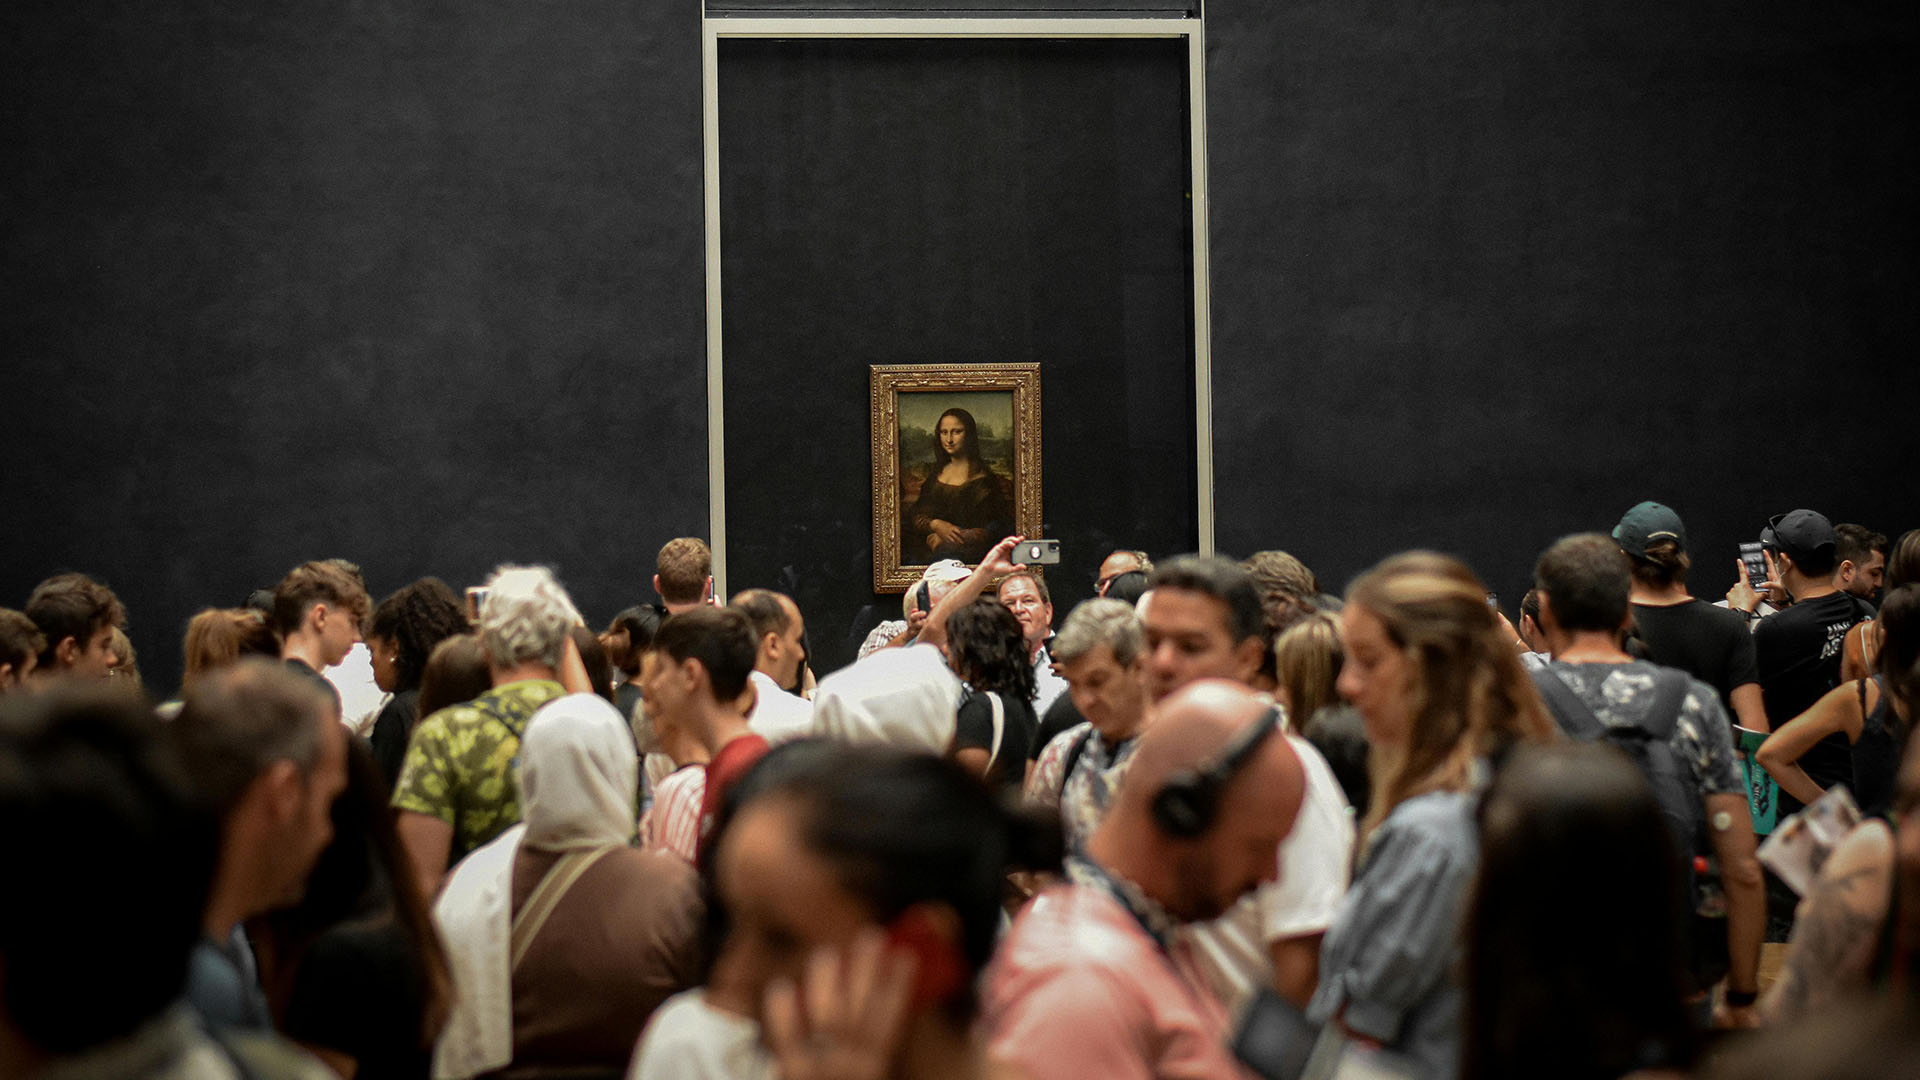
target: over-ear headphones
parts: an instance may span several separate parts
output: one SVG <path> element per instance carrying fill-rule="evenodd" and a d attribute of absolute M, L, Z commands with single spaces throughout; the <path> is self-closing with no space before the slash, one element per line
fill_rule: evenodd
<path fill-rule="evenodd" d="M 1269 735 L 1278 728 L 1280 720 L 1278 710 L 1270 707 L 1259 719 L 1242 732 L 1216 757 L 1195 770 L 1179 770 L 1172 774 L 1155 794 L 1151 806 L 1154 820 L 1167 835 L 1179 838 L 1192 838 L 1204 834 L 1212 825 L 1217 814 L 1221 792 L 1227 782 L 1247 763 Z"/>

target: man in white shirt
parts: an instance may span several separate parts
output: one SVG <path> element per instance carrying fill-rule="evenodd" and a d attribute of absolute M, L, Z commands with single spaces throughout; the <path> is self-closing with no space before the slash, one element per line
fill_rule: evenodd
<path fill-rule="evenodd" d="M 812 708 L 809 702 L 792 691 L 798 684 L 805 657 L 803 617 L 794 602 L 782 593 L 756 588 L 737 593 L 729 606 L 748 617 L 758 643 L 756 666 L 750 677 L 755 699 L 748 716 L 748 726 L 771 744 L 807 735 L 811 732 Z"/>
<path fill-rule="evenodd" d="M 1043 717 L 1056 698 L 1067 689 L 1067 682 L 1054 671 L 1047 645 L 1052 636 L 1053 608 L 1047 588 L 1037 575 L 1025 570 L 1020 570 L 1006 576 L 999 584 L 997 598 L 1009 610 L 1020 624 L 1035 675 L 1034 713 L 1038 717 Z"/>
<path fill-rule="evenodd" d="M 1279 848 L 1279 880 L 1265 884 L 1221 918 L 1181 930 L 1220 1001 L 1236 1013 L 1260 986 L 1270 986 L 1281 996 L 1303 1009 L 1317 985 L 1320 941 L 1331 924 L 1348 885 L 1354 829 L 1341 788 L 1321 755 L 1303 738 L 1290 730 L 1286 737 L 1301 762 L 1306 779 L 1305 794 L 1295 826 Z M 1268 644 L 1264 641 L 1265 613 L 1252 578 L 1243 568 L 1221 557 L 1181 556 L 1157 567 L 1150 579 L 1151 601 L 1142 607 L 1149 685 L 1157 703 L 1195 679 L 1225 678 L 1247 685 L 1260 670 Z"/>

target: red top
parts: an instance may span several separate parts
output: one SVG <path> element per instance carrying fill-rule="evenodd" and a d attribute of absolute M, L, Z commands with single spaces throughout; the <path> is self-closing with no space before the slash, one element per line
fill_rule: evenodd
<path fill-rule="evenodd" d="M 708 763 L 706 769 L 706 782 L 701 804 L 700 819 L 700 839 L 703 847 L 722 801 L 729 790 L 769 749 L 769 743 L 760 735 L 748 733 L 738 736 L 721 747 Z"/>

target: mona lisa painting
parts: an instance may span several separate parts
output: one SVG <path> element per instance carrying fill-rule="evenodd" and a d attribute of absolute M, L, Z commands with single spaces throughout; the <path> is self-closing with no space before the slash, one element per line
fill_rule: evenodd
<path fill-rule="evenodd" d="M 1011 533 L 1033 534 L 1040 526 L 1039 365 L 1027 364 L 888 365 L 871 368 L 871 408 L 874 466 L 874 583 L 876 591 L 901 591 L 913 584 L 928 563 L 948 558 L 975 564 L 996 541 Z"/>

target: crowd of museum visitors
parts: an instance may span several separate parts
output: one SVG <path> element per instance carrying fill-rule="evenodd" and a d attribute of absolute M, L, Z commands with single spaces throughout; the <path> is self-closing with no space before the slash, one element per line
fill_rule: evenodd
<path fill-rule="evenodd" d="M 26 1078 L 730 1078 L 1761 1077 L 1920 1076 L 1920 762 L 1906 739 L 1920 698 L 1920 530 L 1894 539 L 1802 509 L 1774 517 L 1724 600 L 1690 595 L 1688 531 L 1677 512 L 1650 501 L 1541 552 L 1527 597 L 1507 612 L 1459 559 L 1420 550 L 1386 557 L 1333 597 L 1296 557 L 1110 553 L 1089 598 L 1055 611 L 1057 580 L 1013 557 L 1020 545 L 927 528 L 928 558 L 965 541 L 970 560 L 934 560 L 844 669 L 814 671 L 805 615 L 789 596 L 760 587 L 715 597 L 708 546 L 688 537 L 662 547 L 651 586 L 596 630 L 549 569 L 506 565 L 464 595 L 429 577 L 373 602 L 358 566 L 340 559 L 302 563 L 240 608 L 206 608 L 184 627 L 184 684 L 163 702 L 143 685 L 115 593 L 83 573 L 54 575 L 0 618 L 0 801 L 10 877 L 0 896 L 0 1076 Z"/>

